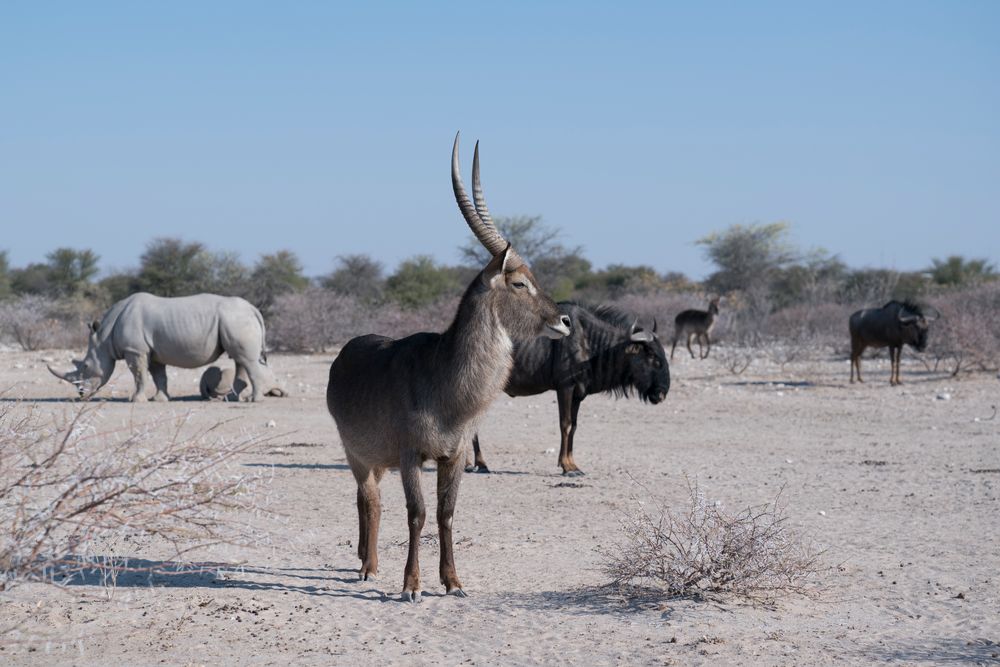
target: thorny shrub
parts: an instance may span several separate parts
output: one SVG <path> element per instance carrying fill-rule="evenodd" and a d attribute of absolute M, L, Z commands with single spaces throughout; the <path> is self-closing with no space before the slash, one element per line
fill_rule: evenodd
<path fill-rule="evenodd" d="M 812 580 L 821 569 L 819 552 L 798 532 L 789 526 L 780 494 L 770 503 L 733 512 L 727 511 L 721 503 L 710 501 L 697 483 L 688 480 L 688 505 L 682 511 L 674 511 L 660 501 L 640 502 L 622 519 L 623 542 L 601 550 L 604 572 L 625 596 L 653 595 L 668 597 L 698 597 L 728 595 L 757 599 L 770 599 L 781 593 L 810 593 Z"/>
<path fill-rule="evenodd" d="M 256 530 L 233 521 L 233 513 L 251 511 L 259 515 L 264 511 L 260 494 L 264 477 L 234 469 L 231 462 L 237 455 L 261 444 L 261 439 L 250 435 L 229 440 L 215 434 L 215 428 L 185 436 L 183 419 L 106 429 L 98 409 L 85 405 L 62 418 L 42 415 L 36 410 L 13 404 L 0 411 L 0 592 L 26 581 L 65 583 L 86 572 L 111 567 L 128 568 L 128 564 L 109 559 L 108 544 L 153 539 L 170 546 L 174 559 L 193 549 L 220 542 L 246 542 L 262 539 Z"/>
<path fill-rule="evenodd" d="M 12 301 L 0 303 L 0 342 L 17 344 L 25 351 L 45 349 L 86 347 L 87 342 L 87 330 L 80 316 L 71 312 L 71 308 L 52 299 L 40 296 L 27 295 Z"/>

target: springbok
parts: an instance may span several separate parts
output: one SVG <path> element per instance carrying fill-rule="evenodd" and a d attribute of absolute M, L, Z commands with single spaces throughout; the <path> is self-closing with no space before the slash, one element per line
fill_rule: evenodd
<path fill-rule="evenodd" d="M 554 339 L 570 334 L 570 321 L 538 286 L 528 266 L 498 232 L 487 209 L 480 184 L 478 142 L 473 159 L 473 205 L 466 194 L 459 171 L 459 138 L 456 134 L 451 167 L 454 196 L 466 222 L 493 258 L 468 287 L 458 306 L 454 321 L 444 333 L 419 333 L 398 340 L 376 335 L 357 336 L 346 344 L 331 366 L 327 391 L 327 406 L 337 425 L 347 459 L 358 486 L 360 578 L 367 580 L 378 572 L 377 542 L 381 510 L 379 483 L 386 469 L 399 467 L 406 499 L 409 531 L 409 550 L 404 572 L 402 599 L 420 602 L 419 542 L 426 515 L 420 480 L 421 465 L 430 458 L 437 462 L 437 519 L 440 542 L 440 579 L 449 594 L 465 596 L 455 568 L 452 541 L 452 522 L 467 445 L 479 419 L 506 384 L 513 365 L 513 343 L 532 340 L 543 334 Z"/>
<path fill-rule="evenodd" d="M 672 342 L 671 357 L 672 361 L 677 343 L 683 336 L 686 340 L 686 345 L 692 358 L 696 358 L 691 347 L 691 337 L 696 335 L 699 346 L 699 358 L 703 359 L 707 358 L 711 347 L 710 334 L 716 322 L 719 311 L 719 297 L 715 297 L 710 300 L 707 311 L 692 309 L 683 311 L 675 317 L 675 329 Z M 702 338 L 704 338 L 705 347 L 702 346 Z"/>

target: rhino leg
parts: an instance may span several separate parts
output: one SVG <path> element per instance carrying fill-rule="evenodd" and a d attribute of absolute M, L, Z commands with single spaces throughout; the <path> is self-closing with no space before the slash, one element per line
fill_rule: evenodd
<path fill-rule="evenodd" d="M 148 365 L 148 359 L 147 355 L 132 353 L 126 353 L 125 357 L 126 363 L 133 375 L 136 387 L 135 392 L 131 398 L 132 402 L 145 402 L 148 400 L 146 396 L 145 377 L 145 370 Z"/>
<path fill-rule="evenodd" d="M 252 389 L 252 395 L 250 400 L 256 402 L 262 399 L 266 391 L 273 385 L 268 381 L 271 375 L 268 369 L 257 361 L 244 365 L 237 363 L 237 376 L 240 376 L 242 371 L 248 376 Z"/>
<path fill-rule="evenodd" d="M 157 390 L 152 400 L 162 402 L 169 401 L 169 395 L 167 389 L 167 370 L 164 364 L 150 360 L 149 365 L 149 370 L 155 386 Z"/>

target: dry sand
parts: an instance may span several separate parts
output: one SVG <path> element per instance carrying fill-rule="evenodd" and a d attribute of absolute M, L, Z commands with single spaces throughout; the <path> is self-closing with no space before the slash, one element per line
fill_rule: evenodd
<path fill-rule="evenodd" d="M 280 434 L 238 463 L 272 476 L 271 495 L 287 522 L 272 529 L 271 548 L 215 547 L 191 557 L 212 565 L 169 577 L 122 576 L 113 591 L 92 580 L 60 590 L 43 584 L 23 585 L 0 599 L 0 624 L 20 623 L 19 633 L 0 638 L 0 663 L 36 665 L 273 664 L 707 664 L 817 665 L 873 663 L 948 664 L 997 662 L 1000 649 L 1000 417 L 989 419 L 1000 398 L 1000 383 L 992 373 L 954 380 L 904 359 L 902 388 L 888 386 L 888 359 L 864 362 L 868 384 L 849 386 L 847 360 L 804 363 L 780 369 L 758 360 L 743 376 L 730 375 L 716 360 L 696 361 L 677 356 L 670 395 L 659 407 L 597 395 L 584 401 L 575 455 L 586 477 L 563 479 L 556 465 L 557 413 L 554 396 L 497 400 L 482 423 L 481 438 L 494 475 L 465 475 L 455 518 L 456 562 L 469 598 L 446 597 L 437 582 L 436 523 L 430 510 L 421 549 L 425 598 L 419 606 L 398 601 L 406 552 L 405 502 L 397 473 L 385 476 L 379 580 L 357 581 L 355 486 L 323 398 L 331 356 L 274 356 L 272 361 L 293 395 L 256 404 L 184 401 L 138 405 L 108 400 L 100 409 L 108 424 L 191 412 L 191 424 L 205 426 L 236 417 L 224 427 L 230 435 L 247 429 Z M 641 483 L 674 505 L 685 502 L 685 475 L 696 476 L 705 491 L 733 508 L 770 501 L 782 486 L 791 521 L 828 549 L 819 595 L 781 597 L 772 605 L 674 600 L 630 602 L 607 592 L 596 547 L 619 540 L 618 522 Z M 43 359 L 68 360 L 67 352 L 0 353 L 0 387 L 52 411 L 71 411 L 70 388 L 45 373 Z M 169 369 L 172 394 L 197 398 L 199 372 Z M 125 398 L 133 385 L 121 363 L 109 397 Z M 161 545 L 147 544 L 130 554 L 139 564 L 163 558 Z M 423 481 L 429 508 L 434 506 L 434 471 L 429 465 Z"/>

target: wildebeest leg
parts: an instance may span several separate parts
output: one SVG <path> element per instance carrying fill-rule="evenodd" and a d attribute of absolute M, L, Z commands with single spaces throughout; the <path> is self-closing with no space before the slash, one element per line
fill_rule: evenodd
<path fill-rule="evenodd" d="M 126 363 L 133 375 L 136 388 L 131 400 L 134 402 L 145 402 L 148 400 L 145 392 L 145 370 L 148 365 L 148 355 L 133 353 L 126 353 L 125 358 Z"/>
<path fill-rule="evenodd" d="M 149 371 L 152 377 L 155 386 L 157 390 L 152 400 L 161 402 L 165 401 L 169 401 L 169 397 L 167 389 L 167 372 L 166 367 L 163 363 L 156 362 L 151 359 L 149 363 Z"/>
<path fill-rule="evenodd" d="M 903 381 L 899 379 L 899 359 L 903 353 L 903 346 L 897 347 L 889 347 L 889 384 L 894 385 L 903 384 Z"/>
<path fill-rule="evenodd" d="M 420 483 L 420 459 L 413 453 L 405 453 L 401 454 L 400 469 L 406 500 L 409 532 L 409 543 L 408 556 L 404 572 L 404 582 L 402 596 L 403 601 L 421 602 L 420 571 L 418 554 L 420 539 L 426 516 L 425 506 Z"/>
<path fill-rule="evenodd" d="M 574 396 L 574 389 L 570 388 L 557 390 L 561 437 L 561 445 L 559 457 L 559 464 L 563 470 L 563 475 L 570 476 L 578 476 L 584 474 L 574 462 L 572 452 L 572 443 L 575 430 L 576 416 L 579 406 L 579 402 Z"/>
<path fill-rule="evenodd" d="M 687 348 L 692 358 L 696 358 L 694 353 L 691 347 L 691 340 L 693 333 L 688 333 L 686 342 Z M 700 346 L 700 339 L 699 344 Z"/>
<path fill-rule="evenodd" d="M 452 528 L 453 517 L 457 499 L 462 472 L 457 455 L 454 460 L 437 462 L 437 519 L 439 531 L 440 547 L 440 579 L 447 592 L 462 597 L 466 595 L 457 576 L 454 560 Z"/>
<path fill-rule="evenodd" d="M 852 340 L 851 357 L 851 383 L 854 382 L 855 367 L 857 371 L 857 381 L 862 384 L 863 382 L 860 369 L 860 360 L 864 350 L 864 346 Z"/>
<path fill-rule="evenodd" d="M 478 433 L 474 434 L 472 441 L 474 453 L 474 464 L 465 466 L 465 472 L 490 473 L 486 463 L 482 455 L 478 435 Z"/>
<path fill-rule="evenodd" d="M 358 555 L 362 563 L 359 573 L 359 579 L 366 580 L 376 577 L 378 566 L 377 543 L 379 529 L 381 509 L 379 483 L 384 471 L 380 469 L 369 469 L 349 458 L 349 462 L 358 485 L 357 496 L 357 502 L 359 517 L 359 534 Z"/>

